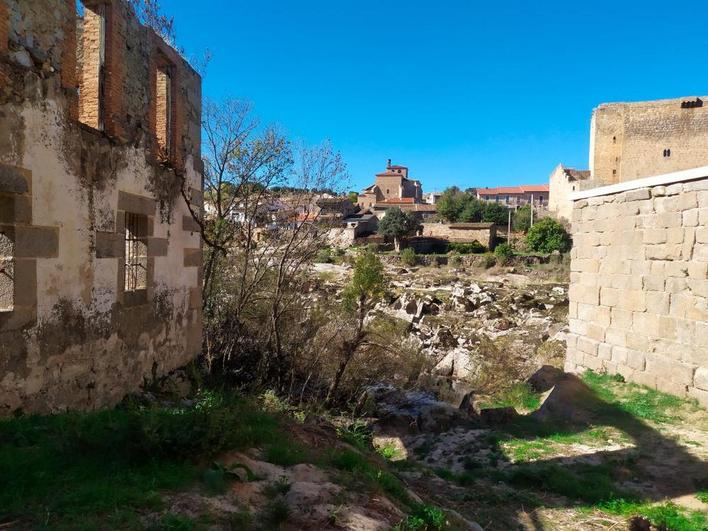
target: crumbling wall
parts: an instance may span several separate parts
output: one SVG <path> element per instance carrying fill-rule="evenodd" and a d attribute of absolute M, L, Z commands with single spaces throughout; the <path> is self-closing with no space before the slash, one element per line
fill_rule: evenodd
<path fill-rule="evenodd" d="M 588 369 L 622 374 L 626 379 L 681 396 L 691 396 L 708 405 L 708 169 L 703 176 L 661 184 L 635 180 L 636 188 L 618 192 L 607 186 L 585 193 L 594 196 L 574 201 L 572 228 L 574 245 L 571 254 L 571 272 L 569 317 L 570 329 L 565 369 L 573 371 Z"/>
<path fill-rule="evenodd" d="M 496 235 L 496 226 L 491 223 L 455 223 L 451 224 L 439 223 L 422 223 L 422 236 L 445 239 L 451 242 L 466 243 L 470 243 L 476 241 L 488 248 L 493 248 Z"/>
<path fill-rule="evenodd" d="M 184 188 L 195 211 L 202 208 L 199 125 L 201 117 L 200 79 L 197 73 L 149 29 L 139 24 L 129 7 L 120 0 L 108 0 L 118 26 L 108 29 L 122 50 L 109 59 L 111 84 L 105 130 L 79 122 L 79 85 L 82 79 L 84 27 L 77 17 L 75 0 L 44 0 L 40 2 L 0 0 L 0 147 L 0 243 L 0 264 L 12 264 L 12 308 L 0 294 L 0 415 L 16 410 L 53 411 L 70 408 L 89 409 L 113 404 L 145 382 L 188 363 L 201 349 L 201 243 L 198 229 L 180 192 Z M 150 65 L 157 54 L 168 55 L 178 83 L 173 100 L 175 150 L 169 161 L 156 158 Z M 125 213 L 144 216 L 147 221 L 147 290 L 125 291 Z M 9 24 L 6 54 L 2 49 L 3 19 Z"/>
<path fill-rule="evenodd" d="M 593 178 L 601 184 L 610 184 L 702 166 L 708 164 L 708 100 L 704 98 L 687 97 L 685 98 L 633 103 L 618 103 L 601 105 L 593 111 L 591 126 L 590 166 Z"/>

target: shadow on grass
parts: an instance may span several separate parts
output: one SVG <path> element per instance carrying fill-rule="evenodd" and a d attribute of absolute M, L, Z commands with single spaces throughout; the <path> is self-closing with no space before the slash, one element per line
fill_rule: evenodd
<path fill-rule="evenodd" d="M 655 525 L 678 530 L 708 529 L 708 516 L 698 513 L 686 514 L 670 505 L 657 509 L 648 504 L 695 493 L 708 477 L 708 464 L 690 453 L 685 448 L 650 425 L 646 420 L 671 421 L 671 406 L 683 403 L 680 399 L 652 391 L 640 391 L 638 386 L 630 386 L 637 391 L 630 402 L 624 402 L 615 396 L 607 384 L 610 377 L 590 374 L 584 381 L 574 375 L 565 375 L 554 387 L 544 404 L 539 410 L 504 424 L 494 426 L 485 441 L 495 458 L 493 466 L 478 465 L 461 474 L 439 469 L 437 475 L 470 489 L 465 501 L 478 502 L 481 508 L 496 497 L 480 487 L 479 480 L 500 482 L 517 491 L 514 495 L 498 498 L 499 508 L 503 507 L 503 517 L 521 526 L 521 512 L 537 531 L 546 529 L 536 510 L 542 507 L 557 508 L 598 509 L 609 514 L 625 516 L 646 515 Z M 543 447 L 544 442 L 551 446 L 553 440 L 576 442 L 575 435 L 580 436 L 600 426 L 614 427 L 631 441 L 631 446 L 568 457 L 542 457 L 548 453 L 554 453 Z M 510 441 L 537 444 L 538 454 L 532 462 L 511 462 L 504 453 L 502 445 Z M 500 526 L 490 518 L 491 522 L 479 521 L 490 529 L 507 529 L 508 522 Z"/>

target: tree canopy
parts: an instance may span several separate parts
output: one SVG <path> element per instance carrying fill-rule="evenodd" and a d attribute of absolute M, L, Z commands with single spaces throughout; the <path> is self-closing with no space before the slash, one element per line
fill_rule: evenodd
<path fill-rule="evenodd" d="M 478 200 L 471 189 L 462 192 L 458 187 L 452 187 L 445 190 L 442 195 L 437 204 L 437 209 L 438 215 L 448 222 L 491 222 L 500 225 L 505 225 L 508 220 L 508 209 L 501 204 Z"/>
<path fill-rule="evenodd" d="M 551 218 L 543 218 L 536 223 L 529 230 L 526 237 L 527 248 L 532 251 L 544 253 L 550 253 L 554 251 L 567 252 L 572 247 L 572 241 L 570 236 L 563 226 L 557 221 Z"/>
<path fill-rule="evenodd" d="M 414 233 L 418 227 L 418 223 L 416 219 L 412 214 L 404 212 L 399 207 L 395 207 L 387 210 L 384 218 L 380 222 L 378 232 L 384 236 L 393 238 L 396 251 L 400 249 L 400 238 Z"/>

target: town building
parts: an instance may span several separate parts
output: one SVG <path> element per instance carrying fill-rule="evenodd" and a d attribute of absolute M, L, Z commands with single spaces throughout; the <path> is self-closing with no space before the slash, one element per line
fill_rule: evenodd
<path fill-rule="evenodd" d="M 79 13 L 76 0 L 0 1 L 0 284 L 0 415 L 19 410 L 37 412 L 94 408 L 112 405 L 150 381 L 188 363 L 200 353 L 202 338 L 201 266 L 202 258 L 199 218 L 203 202 L 200 144 L 201 116 L 201 78 L 177 52 L 137 19 L 131 6 L 123 0 L 83 0 Z"/>
<path fill-rule="evenodd" d="M 591 178 L 600 185 L 608 185 L 645 177 L 688 169 L 708 164 L 708 107 L 705 96 L 627 103 L 612 103 L 599 105 L 592 113 L 590 140 L 590 164 Z"/>
<path fill-rule="evenodd" d="M 553 171 L 549 178 L 549 187 L 548 210 L 558 218 L 568 222 L 571 218 L 573 205 L 570 199 L 570 194 L 579 191 L 588 189 L 593 187 L 594 183 L 590 178 L 590 171 L 567 168 L 560 164 Z"/>
<path fill-rule="evenodd" d="M 495 202 L 513 209 L 532 203 L 538 207 L 547 207 L 549 195 L 549 185 L 521 185 L 517 186 L 486 188 L 480 188 L 476 189 L 476 195 L 478 199 L 490 202 Z"/>
<path fill-rule="evenodd" d="M 375 175 L 375 183 L 363 190 L 358 197 L 358 204 L 362 209 L 373 208 L 384 203 L 398 206 L 420 204 L 424 202 L 421 181 L 409 179 L 409 170 L 406 166 L 392 165 L 389 158 L 385 172 Z"/>

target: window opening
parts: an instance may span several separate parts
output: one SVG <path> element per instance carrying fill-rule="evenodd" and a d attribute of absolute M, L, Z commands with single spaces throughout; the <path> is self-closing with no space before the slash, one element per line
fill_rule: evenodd
<path fill-rule="evenodd" d="M 10 237 L 0 231 L 0 312 L 10 312 L 14 310 L 14 244 Z"/>
<path fill-rule="evenodd" d="M 173 121 L 172 110 L 172 79 L 168 68 L 158 68 L 156 74 L 156 114 L 156 133 L 160 153 L 165 159 L 170 157 L 172 150 L 172 125 Z"/>
<path fill-rule="evenodd" d="M 130 213 L 125 213 L 125 291 L 137 291 L 147 288 L 147 216 Z"/>

